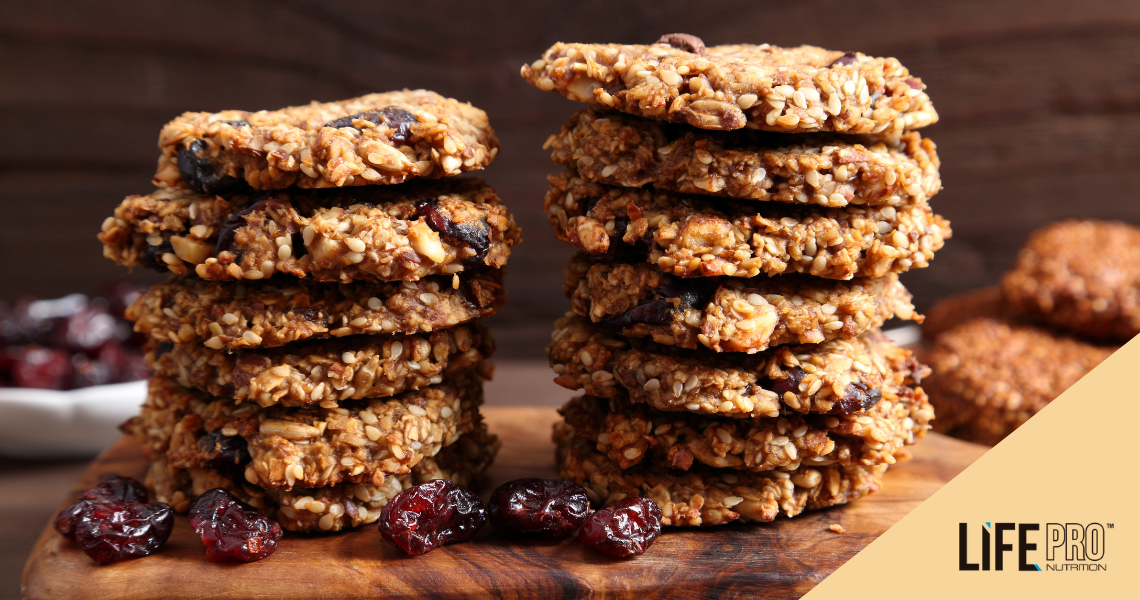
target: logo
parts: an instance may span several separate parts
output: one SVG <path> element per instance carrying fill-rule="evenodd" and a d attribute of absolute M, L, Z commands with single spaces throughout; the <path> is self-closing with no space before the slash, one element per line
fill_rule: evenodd
<path fill-rule="evenodd" d="M 1007 571 L 1007 554 L 1016 559 L 1016 570 L 1033 572 L 1056 571 L 1083 571 L 1098 572 L 1108 570 L 1105 562 L 1106 530 L 1113 529 L 1113 523 L 1048 523 L 1044 524 L 1036 523 L 987 522 L 980 528 L 980 536 L 971 539 L 969 523 L 959 523 L 959 571 L 991 571 Z"/>

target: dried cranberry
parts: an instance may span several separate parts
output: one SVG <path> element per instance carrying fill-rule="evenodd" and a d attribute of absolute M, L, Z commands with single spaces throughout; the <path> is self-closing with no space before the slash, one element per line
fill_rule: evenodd
<path fill-rule="evenodd" d="M 148 556 L 153 553 L 167 541 L 173 528 L 174 516 L 172 508 L 165 503 L 111 502 L 90 501 L 83 506 L 74 520 L 74 533 L 77 544 L 90 557 L 101 564 L 108 564 L 127 558 Z"/>
<path fill-rule="evenodd" d="M 644 553 L 655 541 L 660 534 L 662 513 L 657 504 L 646 498 L 627 498 L 615 506 L 597 511 L 582 526 L 579 536 L 581 541 L 591 548 L 612 556 L 625 557 Z"/>
<path fill-rule="evenodd" d="M 62 390 L 67 389 L 71 386 L 73 372 L 70 353 L 64 351 L 36 346 L 29 346 L 13 350 L 11 372 L 13 382 L 17 387 Z"/>
<path fill-rule="evenodd" d="M 698 280 L 689 280 L 670 277 L 664 285 L 654 291 L 654 298 L 618 315 L 605 319 L 601 324 L 612 329 L 618 330 L 638 324 L 655 325 L 667 325 L 672 322 L 675 311 L 682 311 L 693 306 L 700 306 L 706 304 L 713 291 L 708 283 Z"/>
<path fill-rule="evenodd" d="M 380 109 L 376 109 L 342 117 L 325 124 L 324 127 L 341 128 L 347 127 L 354 128 L 353 121 L 358 119 L 368 121 L 378 125 L 383 124 L 393 130 L 389 135 L 389 139 L 400 144 L 406 144 L 409 138 L 411 125 L 417 122 L 416 116 L 408 111 L 398 106 L 393 105 Z"/>
<path fill-rule="evenodd" d="M 247 446 L 247 441 L 240 436 L 226 436 L 218 432 L 211 432 L 199 440 L 199 449 L 205 460 L 205 466 L 228 475 L 235 475 L 242 472 L 251 459 Z"/>
<path fill-rule="evenodd" d="M 282 530 L 279 524 L 268 519 L 262 511 L 239 500 L 221 488 L 215 488 L 202 495 L 193 502 L 189 510 L 190 523 L 196 533 L 200 535 L 207 549 L 207 556 L 211 561 L 218 562 L 230 559 L 249 562 L 266 558 L 274 552 L 282 535 Z"/>
<path fill-rule="evenodd" d="M 230 215 L 219 227 L 219 232 L 215 250 L 215 254 L 219 254 L 224 251 L 232 251 L 235 249 L 234 242 L 235 234 L 237 229 L 248 226 L 248 222 L 245 218 L 245 216 L 255 211 L 264 209 L 268 202 L 268 198 L 263 197 L 245 207 L 237 212 Z"/>
<path fill-rule="evenodd" d="M 771 387 L 779 396 L 782 399 L 785 393 L 790 392 L 797 395 L 800 391 L 798 386 L 807 372 L 797 367 L 787 367 L 788 377 L 773 382 Z"/>
<path fill-rule="evenodd" d="M 491 247 L 488 231 L 479 226 L 457 224 L 441 213 L 435 200 L 418 200 L 416 206 L 416 216 L 423 218 L 430 228 L 453 243 L 459 242 L 474 250 L 476 254 L 463 262 L 469 267 L 479 266 Z"/>
<path fill-rule="evenodd" d="M 80 388 L 115 383 L 116 373 L 108 364 L 98 360 L 93 360 L 82 354 L 73 354 L 72 359 L 73 376 L 71 384 L 71 388 Z"/>
<path fill-rule="evenodd" d="M 187 187 L 198 192 L 211 195 L 241 187 L 244 182 L 240 179 L 230 176 L 218 174 L 216 167 L 205 153 L 206 149 L 205 143 L 200 140 L 194 140 L 179 150 L 177 161 L 180 174 Z"/>
<path fill-rule="evenodd" d="M 854 63 L 857 57 L 856 53 L 852 52 L 847 52 L 841 56 L 834 61 L 829 66 L 833 67 L 838 66 L 846 66 Z"/>
<path fill-rule="evenodd" d="M 655 43 L 658 44 L 667 44 L 674 48 L 699 55 L 703 55 L 705 48 L 703 41 L 699 38 L 690 34 L 678 33 L 662 35 Z"/>
<path fill-rule="evenodd" d="M 117 336 L 117 321 L 106 308 L 103 301 L 96 301 L 66 318 L 55 330 L 56 346 L 67 348 L 77 351 L 93 351 Z"/>
<path fill-rule="evenodd" d="M 144 266 L 160 273 L 168 271 L 168 264 L 161 258 L 168 253 L 173 254 L 173 248 L 168 236 L 162 236 L 162 242 L 157 245 L 153 245 L 148 242 L 145 250 L 140 260 Z"/>
<path fill-rule="evenodd" d="M 881 398 L 881 390 L 877 389 L 869 389 L 868 386 L 860 382 L 852 382 L 844 391 L 844 396 L 838 400 L 837 404 L 839 412 L 848 413 L 858 412 L 869 409 L 879 402 Z"/>
<path fill-rule="evenodd" d="M 565 537 L 579 528 L 590 512 L 589 501 L 583 488 L 571 482 L 557 479 L 524 478 L 514 480 L 499 486 L 491 495 L 487 510 L 489 520 L 499 530 L 518 533 L 542 533 L 557 537 Z"/>
<path fill-rule="evenodd" d="M 473 537 L 486 522 L 485 508 L 479 498 L 469 491 L 458 487 L 449 480 L 436 480 L 402 491 L 385 505 L 380 516 L 379 529 L 383 538 L 410 555 L 419 555 L 446 544 L 464 541 Z"/>
<path fill-rule="evenodd" d="M 57 531 L 67 539 L 75 540 L 74 528 L 76 524 L 75 520 L 85 505 L 93 501 L 98 502 L 124 502 L 145 503 L 148 499 L 145 487 L 135 479 L 119 476 L 113 476 L 88 489 L 73 503 L 58 514 L 54 525 Z"/>

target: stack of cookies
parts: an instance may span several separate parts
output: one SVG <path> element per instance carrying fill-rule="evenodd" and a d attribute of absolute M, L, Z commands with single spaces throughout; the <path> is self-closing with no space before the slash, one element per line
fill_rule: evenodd
<path fill-rule="evenodd" d="M 173 276 L 145 292 L 126 312 L 138 331 L 151 338 L 146 360 L 152 373 L 146 405 L 125 428 L 145 445 L 150 468 L 145 482 L 159 499 L 184 512 L 194 497 L 219 486 L 265 511 L 291 531 L 334 531 L 376 521 L 385 502 L 406 487 L 444 477 L 466 486 L 482 474 L 499 448 L 478 412 L 494 342 L 479 321 L 503 303 L 502 268 L 521 234 L 495 192 L 481 180 L 452 177 L 490 165 L 499 145 L 484 111 L 431 92 L 408 90 L 272 111 L 183 114 L 162 128 L 156 192 L 126 198 L 101 228 L 105 256 L 126 267 L 147 266 Z"/>
<path fill-rule="evenodd" d="M 924 357 L 936 371 L 926 384 L 939 416 L 935 429 L 953 436 L 985 444 L 997 444 L 1136 335 L 1140 335 L 1140 228 L 1123 223 L 1083 220 L 1054 223 L 1032 234 L 1012 270 L 1004 274 L 1000 287 L 985 288 L 943 300 L 932 309 L 923 329 L 931 344 Z"/>
<path fill-rule="evenodd" d="M 558 238 L 581 250 L 570 262 L 565 290 L 574 309 L 557 323 L 547 352 L 559 385 L 588 393 L 565 406 L 555 432 L 561 475 L 584 486 L 595 504 L 612 505 L 628 496 L 647 496 L 660 505 L 666 525 L 715 525 L 735 521 L 763 521 L 846 502 L 880 489 L 883 472 L 926 432 L 934 413 L 918 382 L 928 370 L 878 330 L 889 318 L 920 319 L 896 274 L 927 265 L 952 232 L 926 201 L 941 188 L 934 144 L 913 131 L 938 119 L 921 84 L 895 60 L 807 47 L 709 46 L 692 36 L 674 33 L 651 45 L 557 44 L 521 73 L 532 85 L 593 105 L 577 113 L 545 145 L 565 171 L 551 177 L 545 207 Z"/>

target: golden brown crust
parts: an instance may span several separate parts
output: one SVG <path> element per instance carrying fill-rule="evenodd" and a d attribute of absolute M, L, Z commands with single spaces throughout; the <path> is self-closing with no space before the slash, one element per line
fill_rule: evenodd
<path fill-rule="evenodd" d="M 694 131 L 690 129 L 612 112 L 589 109 L 575 113 L 561 131 L 546 140 L 553 162 L 574 169 L 584 180 L 623 187 L 649 186 L 674 192 L 836 207 L 850 205 L 895 206 L 923 202 L 940 191 L 939 162 L 933 142 L 913 132 L 882 135 L 798 134 L 794 135 L 744 130 L 729 132 Z"/>
<path fill-rule="evenodd" d="M 896 59 L 871 57 L 855 52 L 832 51 L 810 46 L 782 48 L 767 44 L 712 46 L 697 54 L 668 45 L 568 44 L 559 42 L 546 51 L 540 59 L 521 68 L 521 76 L 539 89 L 558 92 L 568 98 L 650 118 L 685 123 L 696 128 L 730 130 L 746 127 L 786 132 L 835 131 L 850 133 L 876 133 L 919 128 L 936 122 L 938 118 L 920 80 L 913 77 Z"/>
<path fill-rule="evenodd" d="M 126 318 L 135 322 L 135 330 L 159 342 L 182 344 L 203 343 L 211 349 L 268 348 L 303 340 L 366 334 L 406 334 L 443 329 L 492 315 L 505 300 L 501 270 L 459 273 L 457 289 L 455 276 L 426 278 L 415 282 L 356 283 L 350 286 L 322 284 L 305 279 L 287 283 L 275 281 L 229 282 L 210 282 L 186 276 L 155 285 L 141 295 L 126 311 Z"/>
<path fill-rule="evenodd" d="M 580 252 L 571 261 L 564 289 L 575 313 L 629 337 L 649 337 L 658 343 L 692 349 L 704 347 L 718 351 L 755 353 L 776 345 L 818 343 L 835 339 L 851 339 L 893 317 L 922 321 L 923 317 L 914 312 L 911 297 L 893 273 L 881 278 L 858 278 L 844 283 L 794 275 L 775 278 L 760 277 L 744 280 L 732 278 L 678 279 L 648 264 L 592 263 Z"/>
<path fill-rule="evenodd" d="M 635 338 L 623 338 L 572 314 L 556 322 L 547 354 L 559 385 L 603 398 L 626 397 L 664 411 L 683 411 L 740 418 L 777 417 L 789 410 L 801 413 L 855 413 L 871 405 L 877 397 L 889 398 L 900 395 L 900 387 L 917 384 L 928 371 L 908 350 L 897 347 L 874 328 L 854 340 L 838 340 L 807 346 L 783 346 L 755 355 L 680 350 Z"/>
<path fill-rule="evenodd" d="M 509 212 L 489 186 L 475 178 L 389 187 L 376 186 L 346 190 L 296 191 L 252 195 L 206 196 L 184 189 L 163 189 L 144 196 L 129 196 L 103 224 L 99 237 L 106 257 L 126 267 L 145 266 L 179 275 L 192 271 L 205 280 L 255 280 L 284 275 L 329 282 L 416 280 L 426 276 L 458 273 L 470 268 L 504 266 L 513 246 L 520 241 L 520 232 Z"/>
<path fill-rule="evenodd" d="M 334 408 L 344 401 L 391 396 L 409 390 L 418 390 L 484 367 L 484 361 L 493 354 L 494 344 L 489 331 L 481 324 L 457 326 L 429 333 L 387 336 L 356 336 L 289 344 L 280 348 L 227 351 L 210 349 L 200 345 L 151 344 L 145 356 L 148 367 L 153 374 L 175 380 L 182 386 L 197 389 L 216 396 L 258 403 L 261 407 L 319 405 L 325 408 Z"/>
<path fill-rule="evenodd" d="M 153 183 L 161 187 L 188 187 L 211 194 L 214 187 L 244 183 L 256 189 L 335 187 L 399 183 L 415 177 L 449 177 L 488 166 L 498 152 L 499 144 L 483 110 L 422 89 L 368 95 L 330 103 L 315 103 L 271 111 L 253 112 L 230 110 L 217 113 L 187 112 L 165 125 L 159 136 L 160 157 Z"/>
<path fill-rule="evenodd" d="M 596 257 L 618 258 L 626 255 L 653 264 L 662 270 L 681 277 L 716 276 L 754 277 L 761 274 L 806 273 L 830 279 L 850 279 L 856 276 L 877 277 L 925 267 L 951 234 L 949 224 L 924 203 L 900 207 L 853 207 L 839 208 L 805 207 L 680 195 L 657 190 L 621 188 L 587 182 L 571 171 L 548 178 L 552 186 L 543 204 L 557 237 Z"/>
<path fill-rule="evenodd" d="M 937 413 L 936 430 L 984 444 L 994 445 L 1042 409 L 1111 354 L 1116 348 L 1096 346 L 1059 334 L 1027 325 L 1017 325 L 989 318 L 982 318 L 966 322 L 940 335 L 922 358 L 933 368 L 933 374 L 923 382 Z"/>
<path fill-rule="evenodd" d="M 1016 311 L 1079 335 L 1108 342 L 1123 343 L 1140 333 L 1140 228 L 1119 222 L 1105 222 L 1086 220 L 1055 223 L 1034 233 L 1020 253 L 1017 264 L 1002 280 L 1002 291 L 1005 299 Z"/>

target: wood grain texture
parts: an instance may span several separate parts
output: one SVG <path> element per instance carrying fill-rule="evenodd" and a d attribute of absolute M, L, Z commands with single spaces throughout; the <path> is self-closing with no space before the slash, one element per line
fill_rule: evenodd
<path fill-rule="evenodd" d="M 447 546 L 418 557 L 408 557 L 382 541 L 374 526 L 336 535 L 286 535 L 276 553 L 264 561 L 247 564 L 211 564 L 184 516 L 178 516 L 170 542 L 154 556 L 100 568 L 48 526 L 41 535 L 26 566 L 21 586 L 27 600 L 117 598 L 128 600 L 196 598 L 298 599 L 399 597 L 422 598 L 642 598 L 655 593 L 680 598 L 764 597 L 797 599 L 980 456 L 987 448 L 933 434 L 914 448 L 914 459 L 891 469 L 883 482 L 886 490 L 848 505 L 764 524 L 688 530 L 669 529 L 645 555 L 631 560 L 612 559 L 588 549 L 574 538 L 558 541 L 529 541 L 504 538 L 488 526 L 471 542 Z M 486 417 L 492 431 L 501 436 L 504 445 L 482 494 L 485 500 L 493 486 L 523 476 L 555 477 L 550 431 L 557 414 L 550 408 L 486 408 Z M 144 469 L 139 445 L 125 437 L 102 454 L 74 487 L 68 502 L 106 473 L 140 475 Z M 847 531 L 838 535 L 828 529 L 835 522 Z"/>
<path fill-rule="evenodd" d="M 695 10 L 692 1 L 536 3 L 517 1 L 413 3 L 298 0 L 127 0 L 110 7 L 103 4 L 47 0 L 8 4 L 0 24 L 0 276 L 0 298 L 94 290 L 125 271 L 103 258 L 93 234 L 123 195 L 147 191 L 157 155 L 156 138 L 161 125 L 183 111 L 270 108 L 404 87 L 428 87 L 486 108 L 503 143 L 502 153 L 485 175 L 511 207 L 524 229 L 525 242 L 510 259 L 509 302 L 493 322 L 501 334 L 500 357 L 537 357 L 548 338 L 549 324 L 567 308 L 559 290 L 569 249 L 555 241 L 540 207 L 546 175 L 555 170 L 540 146 L 580 105 L 529 87 L 517 71 L 555 41 L 651 42 L 664 32 L 688 31 L 711 43 L 768 42 L 784 45 L 807 43 L 897 57 L 924 81 L 943 120 L 926 131 L 939 146 L 945 190 L 935 198 L 935 208 L 951 220 L 956 234 L 929 268 L 904 277 L 921 309 L 943 295 L 996 282 L 1031 229 L 1063 217 L 1084 216 L 1140 222 L 1140 171 L 1132 166 L 1140 141 L 1140 3 L 1123 0 L 964 0 L 956 2 L 772 2 L 709 0 Z"/>

